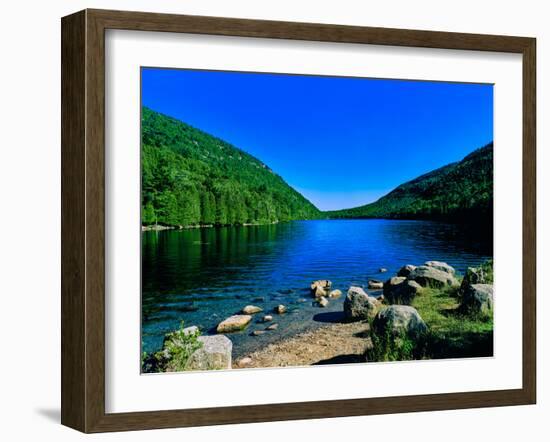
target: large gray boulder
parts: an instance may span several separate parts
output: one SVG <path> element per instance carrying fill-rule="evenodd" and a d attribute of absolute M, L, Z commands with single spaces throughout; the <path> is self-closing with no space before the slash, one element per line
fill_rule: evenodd
<path fill-rule="evenodd" d="M 217 329 L 217 333 L 224 333 L 231 332 L 240 331 L 246 328 L 252 319 L 252 315 L 234 315 L 224 320 L 218 324 Z"/>
<path fill-rule="evenodd" d="M 494 301 L 493 286 L 490 284 L 472 284 L 467 287 L 462 296 L 461 309 L 468 313 L 486 316 L 492 315 Z"/>
<path fill-rule="evenodd" d="M 406 266 L 401 267 L 397 274 L 397 276 L 402 277 L 408 277 L 410 273 L 416 269 L 416 266 L 410 264 L 404 265 Z"/>
<path fill-rule="evenodd" d="M 381 310 L 376 316 L 373 322 L 373 331 L 379 335 L 383 335 L 388 332 L 395 336 L 408 335 L 411 339 L 427 333 L 427 326 L 416 309 L 410 306 L 400 305 L 393 305 Z"/>
<path fill-rule="evenodd" d="M 423 287 L 427 287 L 442 288 L 446 286 L 457 286 L 458 282 L 454 275 L 446 271 L 441 270 L 433 266 L 417 266 L 408 276 L 407 278 L 415 281 Z"/>
<path fill-rule="evenodd" d="M 437 269 L 452 274 L 450 275 L 455 275 L 455 269 L 447 263 L 439 261 L 428 261 L 424 264 L 427 266 L 432 267 Z"/>
<path fill-rule="evenodd" d="M 361 287 L 352 287 L 348 291 L 344 304 L 344 315 L 347 320 L 355 321 L 362 320 L 374 317 L 380 304 L 374 297 L 369 297 Z"/>
<path fill-rule="evenodd" d="M 223 335 L 217 335 L 215 336 L 203 336 L 197 337 L 198 341 L 202 343 L 202 347 L 192 353 L 187 362 L 184 370 L 212 370 L 231 369 L 232 355 L 232 341 Z"/>
<path fill-rule="evenodd" d="M 399 304 L 410 305 L 416 295 L 421 292 L 422 288 L 416 281 L 407 279 L 404 277 L 393 277 L 384 284 L 384 299 L 390 304 Z"/>

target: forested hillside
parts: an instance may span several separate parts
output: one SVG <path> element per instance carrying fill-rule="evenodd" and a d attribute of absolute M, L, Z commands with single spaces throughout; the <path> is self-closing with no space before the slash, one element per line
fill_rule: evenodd
<path fill-rule="evenodd" d="M 144 107 L 142 111 L 142 221 L 143 225 L 160 224 L 173 226 L 208 225 L 236 225 L 250 223 L 266 223 L 289 220 L 319 218 L 321 214 L 318 209 L 259 160 L 226 142 L 173 118 L 161 114 Z"/>
<path fill-rule="evenodd" d="M 457 163 L 453 163 L 428 173 L 401 185 L 383 197 L 373 203 L 354 208 L 325 213 L 329 218 L 398 218 L 421 219 L 476 220 L 492 220 L 493 208 L 493 143 L 490 144 L 476 150 Z"/>

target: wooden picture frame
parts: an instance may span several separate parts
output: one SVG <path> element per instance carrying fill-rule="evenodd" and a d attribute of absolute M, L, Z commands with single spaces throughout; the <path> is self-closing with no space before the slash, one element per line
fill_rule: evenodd
<path fill-rule="evenodd" d="M 535 403 L 536 397 L 536 125 L 536 42 L 534 38 L 302 23 L 98 10 L 86 10 L 62 18 L 62 383 L 62 424 L 84 432 L 99 432 L 317 418 L 529 404 Z M 522 55 L 523 73 L 523 384 L 519 389 L 293 403 L 109 414 L 105 412 L 105 78 L 105 29 L 152 31 L 314 41 L 515 53 Z"/>

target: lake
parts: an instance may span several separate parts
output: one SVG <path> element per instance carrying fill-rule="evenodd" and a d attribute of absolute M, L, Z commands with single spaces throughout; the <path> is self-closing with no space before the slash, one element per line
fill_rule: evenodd
<path fill-rule="evenodd" d="M 252 331 L 265 329 L 266 324 L 257 323 L 261 312 L 245 331 L 228 335 L 234 344 L 233 357 L 240 357 L 271 342 L 339 319 L 346 292 L 350 285 L 366 286 L 369 279 L 384 280 L 394 275 L 403 264 L 419 265 L 428 260 L 446 261 L 462 274 L 468 266 L 476 266 L 492 256 L 492 238 L 475 227 L 431 221 L 418 221 L 369 219 L 365 220 L 328 220 L 298 221 L 269 225 L 142 232 L 142 333 L 143 351 L 150 352 L 161 348 L 164 334 L 178 328 L 182 319 L 186 326 L 197 325 L 204 334 L 214 334 L 216 325 L 225 318 L 240 311 L 245 305 L 254 304 L 269 312 L 280 303 L 289 306 L 289 312 L 284 315 L 273 315 L 279 330 L 267 332 L 259 336 L 251 336 Z M 323 308 L 314 305 L 309 291 L 310 282 L 319 279 L 331 279 L 334 289 L 340 289 L 344 295 Z M 381 267 L 388 269 L 387 273 L 378 272 Z"/>

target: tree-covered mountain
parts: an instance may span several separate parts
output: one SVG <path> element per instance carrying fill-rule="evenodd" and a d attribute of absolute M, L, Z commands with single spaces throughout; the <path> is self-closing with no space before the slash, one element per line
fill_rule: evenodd
<path fill-rule="evenodd" d="M 493 142 L 476 150 L 468 155 L 461 161 L 447 165 L 423 175 L 413 180 L 400 185 L 389 193 L 373 203 L 354 208 L 328 212 L 325 214 L 331 218 L 392 218 L 415 219 L 446 219 L 455 221 L 468 220 L 491 220 L 493 212 Z"/>
<path fill-rule="evenodd" d="M 173 226 L 208 225 L 235 225 L 251 223 L 267 223 L 290 220 L 319 218 L 322 214 L 314 205 L 292 188 L 278 175 L 256 158 L 222 140 L 175 119 L 142 107 L 142 221 L 143 225 L 160 224 Z"/>

